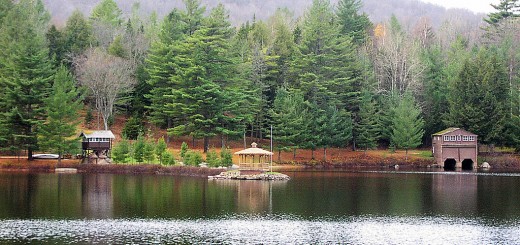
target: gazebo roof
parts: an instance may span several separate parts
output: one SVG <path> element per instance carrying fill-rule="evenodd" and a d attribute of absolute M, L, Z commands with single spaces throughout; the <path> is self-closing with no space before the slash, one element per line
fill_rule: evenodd
<path fill-rule="evenodd" d="M 233 153 L 236 155 L 273 155 L 273 153 L 269 151 L 264 150 L 260 148 L 257 148 L 257 144 L 253 142 L 251 145 L 252 145 L 252 147 Z"/>

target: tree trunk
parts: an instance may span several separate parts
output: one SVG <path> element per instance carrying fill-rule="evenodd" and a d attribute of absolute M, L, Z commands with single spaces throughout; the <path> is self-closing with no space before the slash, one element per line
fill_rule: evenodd
<path fill-rule="evenodd" d="M 406 148 L 405 151 L 405 159 L 407 162 L 408 158 L 408 148 Z"/>
<path fill-rule="evenodd" d="M 246 131 L 245 127 L 243 133 L 243 137 L 244 149 L 248 148 L 247 147 L 246 136 Z"/>
<path fill-rule="evenodd" d="M 204 136 L 204 153 L 207 153 L 209 149 L 209 138 L 206 136 Z"/>
<path fill-rule="evenodd" d="M 293 148 L 293 160 L 295 160 L 296 156 L 296 148 Z"/>
<path fill-rule="evenodd" d="M 28 159 L 29 161 L 33 161 L 34 160 L 33 155 L 33 150 L 31 146 L 29 146 L 27 150 L 28 155 Z"/>
<path fill-rule="evenodd" d="M 328 148 L 324 147 L 324 160 L 326 163 L 327 159 L 327 149 Z"/>
<path fill-rule="evenodd" d="M 60 167 L 61 163 L 62 153 L 59 153 L 58 156 L 58 160 L 57 164 L 55 168 L 58 168 L 59 165 Z"/>
<path fill-rule="evenodd" d="M 314 153 L 315 149 L 312 149 L 311 152 L 312 152 L 312 156 L 311 159 L 314 160 L 315 160 L 315 158 Z"/>
<path fill-rule="evenodd" d="M 281 149 L 279 149 L 278 152 L 278 162 L 281 163 Z"/>
<path fill-rule="evenodd" d="M 193 137 L 192 135 L 192 148 L 194 149 L 196 145 L 194 144 L 196 144 L 195 139 L 194 135 Z"/>
<path fill-rule="evenodd" d="M 168 129 L 172 127 L 172 119 L 168 117 L 167 120 L 167 127 Z M 170 138 L 169 134 L 166 134 L 166 144 L 168 145 L 170 142 Z"/>

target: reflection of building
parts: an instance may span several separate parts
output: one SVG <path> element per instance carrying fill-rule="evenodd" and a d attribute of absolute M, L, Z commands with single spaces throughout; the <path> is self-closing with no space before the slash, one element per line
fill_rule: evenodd
<path fill-rule="evenodd" d="M 236 212 L 254 213 L 271 212 L 272 208 L 272 190 L 286 185 L 286 181 L 253 181 L 231 180 L 219 180 L 214 182 L 219 185 L 223 185 L 232 188 L 236 190 Z"/>
<path fill-rule="evenodd" d="M 432 135 L 432 147 L 433 155 L 437 164 L 442 165 L 447 169 L 461 168 L 470 170 L 476 168 L 478 150 L 477 139 L 477 135 L 458 128 L 449 128 Z"/>
<path fill-rule="evenodd" d="M 83 211 L 86 217 L 101 218 L 111 218 L 113 215 L 113 209 L 112 186 L 113 182 L 112 180 L 114 176 L 109 174 L 84 174 L 82 182 Z"/>
<path fill-rule="evenodd" d="M 477 212 L 477 202 L 478 192 L 477 175 L 459 174 L 434 174 L 432 182 L 432 202 L 435 213 L 458 214 L 462 213 L 473 214 Z"/>

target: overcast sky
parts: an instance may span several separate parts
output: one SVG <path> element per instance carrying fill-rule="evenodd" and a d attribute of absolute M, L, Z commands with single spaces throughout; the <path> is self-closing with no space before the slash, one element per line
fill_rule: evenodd
<path fill-rule="evenodd" d="M 488 13 L 493 11 L 494 9 L 489 5 L 492 4 L 490 3 L 497 4 L 501 1 L 498 0 L 422 0 L 423 2 L 427 2 L 432 3 L 443 6 L 447 8 L 463 8 L 468 9 L 476 13 Z"/>

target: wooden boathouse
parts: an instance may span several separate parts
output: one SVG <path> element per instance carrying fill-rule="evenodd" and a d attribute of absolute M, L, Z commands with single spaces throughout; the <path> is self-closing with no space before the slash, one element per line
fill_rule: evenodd
<path fill-rule="evenodd" d="M 104 159 L 109 158 L 112 146 L 113 141 L 115 138 L 114 134 L 109 130 L 100 130 L 98 131 L 94 131 L 91 133 L 87 133 L 83 132 L 79 135 L 82 139 L 82 155 L 84 159 L 88 159 L 89 164 L 91 159 L 95 159 L 97 164 L 99 159 Z"/>
<path fill-rule="evenodd" d="M 451 127 L 432 135 L 432 152 L 437 164 L 451 170 L 458 168 L 462 168 L 464 170 L 470 170 L 475 169 L 477 165 L 478 147 L 478 137 L 477 135 L 459 128 L 455 128 Z"/>

